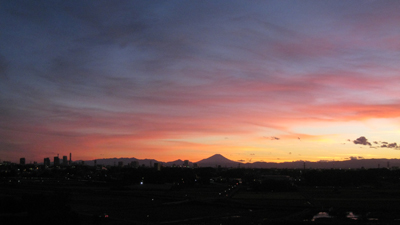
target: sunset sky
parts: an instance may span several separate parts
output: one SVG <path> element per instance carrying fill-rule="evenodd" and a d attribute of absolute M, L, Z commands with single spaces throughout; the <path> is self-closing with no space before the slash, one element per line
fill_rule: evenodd
<path fill-rule="evenodd" d="M 344 160 L 350 157 L 367 158 L 400 158 L 400 81 L 400 1 L 316 1 L 51 1 L 14 1 L 0 1 L 0 160 L 17 162 L 21 156 L 28 162 L 33 161 L 43 162 L 43 158 L 73 154 L 73 160 L 120 157 L 151 158 L 163 161 L 186 159 L 195 162 L 218 153 L 230 159 L 243 162 L 258 161 L 275 162 L 305 160 Z"/>

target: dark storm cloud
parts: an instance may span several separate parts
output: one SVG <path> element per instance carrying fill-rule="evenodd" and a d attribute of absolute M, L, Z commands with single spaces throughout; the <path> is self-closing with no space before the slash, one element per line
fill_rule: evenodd
<path fill-rule="evenodd" d="M 368 141 L 364 136 L 362 136 L 353 141 L 354 144 L 367 145 L 371 146 L 371 143 L 369 142 Z"/>

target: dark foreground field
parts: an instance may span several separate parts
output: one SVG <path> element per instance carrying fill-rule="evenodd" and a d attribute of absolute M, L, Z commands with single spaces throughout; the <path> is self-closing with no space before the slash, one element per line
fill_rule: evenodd
<path fill-rule="evenodd" d="M 278 169 L 265 169 L 175 168 L 165 168 L 158 170 L 151 168 L 136 168 L 110 167 L 106 170 L 94 167 L 82 166 L 59 168 L 29 168 L 14 166 L 0 170 L 0 224 L 112 224 L 287 224 L 400 224 L 400 170 L 378 169 L 341 170 L 335 169 L 324 170 Z"/>
<path fill-rule="evenodd" d="M 354 187 L 345 188 L 302 186 L 292 191 L 250 191 L 246 185 L 211 184 L 180 188 L 165 184 L 133 185 L 121 188 L 115 188 L 97 184 L 88 184 L 76 182 L 75 184 L 51 184 L 33 183 L 17 185 L 1 184 L 1 224 L 396 224 L 400 223 L 400 190 L 394 188 Z"/>

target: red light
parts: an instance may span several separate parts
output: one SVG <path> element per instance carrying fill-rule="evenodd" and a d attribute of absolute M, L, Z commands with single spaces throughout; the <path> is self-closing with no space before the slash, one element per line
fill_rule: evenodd
<path fill-rule="evenodd" d="M 105 218 L 108 218 L 108 215 L 105 215 Z"/>

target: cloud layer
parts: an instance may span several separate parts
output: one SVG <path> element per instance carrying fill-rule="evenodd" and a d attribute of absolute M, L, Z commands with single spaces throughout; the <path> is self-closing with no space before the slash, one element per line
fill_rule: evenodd
<path fill-rule="evenodd" d="M 396 142 L 392 143 L 389 143 L 385 141 L 373 141 L 373 144 L 372 144 L 363 136 L 360 137 L 353 141 L 354 144 L 365 145 L 367 145 L 373 148 L 388 148 L 399 149 L 400 147 L 400 146 L 398 146 Z"/>
<path fill-rule="evenodd" d="M 195 150 L 197 159 L 219 147 L 228 154 L 244 154 L 246 148 L 265 148 L 263 141 L 253 141 L 264 136 L 276 141 L 282 137 L 297 140 L 320 136 L 309 133 L 295 134 L 294 127 L 324 123 L 346 123 L 376 119 L 396 119 L 400 113 L 399 89 L 393 84 L 399 83 L 400 31 L 399 3 L 391 1 L 349 2 L 314 2 L 278 1 L 245 3 L 240 1 L 222 2 L 209 1 L 193 2 L 168 1 L 164 2 L 130 1 L 107 2 L 97 1 L 39 1 L 31 2 L 9 1 L 0 8 L 0 108 L 0 154 L 7 158 L 15 159 L 24 154 L 39 161 L 48 154 L 76 152 L 84 159 L 106 154 L 110 156 L 152 156 L 161 154 L 168 160 L 177 155 L 192 156 Z M 367 140 L 357 138 L 353 143 L 372 146 Z M 239 143 L 223 143 L 224 137 L 234 137 Z M 397 143 L 388 144 L 379 144 L 380 148 L 398 148 Z M 188 145 L 172 144 L 167 140 L 180 140 Z M 279 146 L 269 147 L 268 151 L 278 152 Z M 344 130 L 331 135 L 348 135 Z M 303 154 L 308 155 L 308 147 L 304 147 Z"/>

